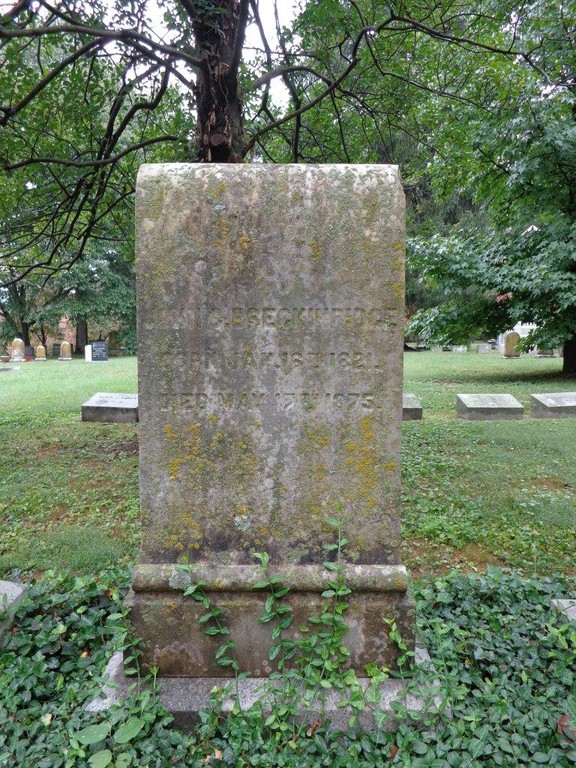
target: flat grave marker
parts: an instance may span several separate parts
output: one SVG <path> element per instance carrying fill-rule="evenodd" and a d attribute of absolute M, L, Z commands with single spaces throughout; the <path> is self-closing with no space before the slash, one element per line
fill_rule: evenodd
<path fill-rule="evenodd" d="M 530 412 L 532 417 L 537 418 L 576 418 L 576 392 L 556 392 L 554 393 L 540 393 L 531 395 L 531 407 Z"/>
<path fill-rule="evenodd" d="M 524 414 L 524 407 L 511 394 L 457 394 L 457 417 L 462 419 L 477 420 L 522 419 Z"/>
<path fill-rule="evenodd" d="M 423 415 L 423 411 L 421 403 L 415 394 L 411 393 L 403 393 L 402 415 L 403 421 L 416 420 L 422 419 Z"/>
<path fill-rule="evenodd" d="M 81 406 L 82 421 L 92 421 L 104 423 L 129 423 L 138 422 L 138 394 L 108 393 L 97 393 Z"/>

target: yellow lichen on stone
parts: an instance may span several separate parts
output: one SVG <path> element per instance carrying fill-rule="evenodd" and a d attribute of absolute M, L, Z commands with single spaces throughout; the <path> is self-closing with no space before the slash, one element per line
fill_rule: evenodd
<path fill-rule="evenodd" d="M 170 425 L 165 425 L 164 430 L 165 434 L 168 440 L 171 440 L 175 438 L 175 432 L 174 427 Z"/>

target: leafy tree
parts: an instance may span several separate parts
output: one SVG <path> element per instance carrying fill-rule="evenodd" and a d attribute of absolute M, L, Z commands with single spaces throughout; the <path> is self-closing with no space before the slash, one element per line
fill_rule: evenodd
<path fill-rule="evenodd" d="M 573 1 L 560 9 L 537 4 L 531 27 L 525 24 L 522 34 L 536 50 L 531 70 L 518 69 L 513 62 L 491 60 L 482 74 L 491 77 L 485 110 L 470 109 L 461 113 L 459 122 L 449 121 L 442 105 L 427 103 L 426 110 L 442 117 L 435 137 L 440 149 L 430 172 L 439 195 L 466 192 L 474 196 L 482 216 L 464 218 L 446 238 L 422 239 L 413 244 L 410 262 L 428 285 L 444 287 L 445 302 L 414 317 L 411 329 L 431 341 L 461 341 L 479 333 L 491 335 L 506 330 L 519 321 L 535 323 L 539 326 L 526 343 L 550 347 L 564 346 L 564 373 L 576 373 L 576 58 L 573 43 L 576 20 L 576 5 Z M 471 81 L 465 95 L 477 101 L 480 83 Z M 456 161 L 451 165 L 442 161 L 450 150 Z M 537 46 L 538 36 L 545 33 L 547 45 Z"/>
<path fill-rule="evenodd" d="M 90 238 L 115 237 L 106 227 L 114 216 L 119 226 L 133 189 L 136 164 L 144 160 L 189 159 L 224 162 L 256 156 L 276 160 L 391 161 L 408 149 L 399 138 L 401 130 L 411 129 L 412 145 L 425 134 L 406 113 L 416 88 L 423 94 L 446 94 L 458 102 L 464 77 L 448 66 L 451 52 L 458 51 L 469 57 L 468 75 L 473 57 L 497 54 L 520 63 L 521 68 L 542 67 L 531 37 L 527 46 L 516 31 L 533 7 L 500 0 L 483 0 L 480 5 L 469 0 L 422 0 L 409 6 L 401 2 L 390 5 L 373 0 L 306 0 L 291 29 L 278 29 L 278 42 L 273 44 L 264 33 L 257 0 L 162 0 L 158 3 L 144 2 L 67 0 L 56 5 L 47 0 L 20 0 L 0 18 L 0 127 L 2 131 L 0 158 L 9 189 L 0 217 L 6 224 L 0 245 L 2 261 L 13 269 L 12 281 L 38 267 L 48 273 L 81 257 Z M 244 48 L 246 26 L 251 19 L 262 32 L 262 47 L 249 58 Z M 281 78 L 289 91 L 287 107 L 273 106 L 270 83 Z M 317 124 L 303 117 L 315 109 Z M 152 10 L 161 8 L 162 25 Z"/>
<path fill-rule="evenodd" d="M 6 343 L 16 335 L 23 338 L 25 344 L 32 345 L 34 335 L 45 346 L 48 334 L 57 334 L 57 327 L 62 317 L 69 317 L 77 328 L 76 348 L 82 352 L 87 340 L 89 326 L 101 337 L 113 328 L 126 347 L 135 351 L 136 308 L 135 303 L 135 281 L 133 264 L 120 252 L 108 249 L 95 254 L 93 242 L 91 252 L 69 269 L 58 272 L 47 283 L 34 273 L 0 290 L 0 314 L 4 321 L 0 326 L 0 337 Z"/>

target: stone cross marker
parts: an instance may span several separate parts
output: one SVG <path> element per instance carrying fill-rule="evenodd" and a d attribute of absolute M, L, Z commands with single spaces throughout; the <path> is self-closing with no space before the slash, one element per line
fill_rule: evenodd
<path fill-rule="evenodd" d="M 141 502 L 145 521 L 142 564 L 134 570 L 132 622 L 143 643 L 143 666 L 157 665 L 161 675 L 207 676 L 224 674 L 213 662 L 214 645 L 198 625 L 198 604 L 177 592 L 187 581 L 174 564 L 186 557 L 192 565 L 192 578 L 203 580 L 231 624 L 241 668 L 258 675 L 271 671 L 267 655 L 270 634 L 257 620 L 265 598 L 253 587 L 260 578 L 252 553 L 266 550 L 275 571 L 291 590 L 292 606 L 300 624 L 317 608 L 329 574 L 322 566 L 335 535 L 325 519 L 339 517 L 348 545 L 344 554 L 353 595 L 349 613 L 352 662 L 360 672 L 369 660 L 393 665 L 396 651 L 381 617 L 394 617 L 409 646 L 413 643 L 413 606 L 407 595 L 407 574 L 399 559 L 400 434 L 402 415 L 404 200 L 396 168 L 387 166 L 268 166 L 156 165 L 140 169 L 137 198 L 137 251 Z"/>

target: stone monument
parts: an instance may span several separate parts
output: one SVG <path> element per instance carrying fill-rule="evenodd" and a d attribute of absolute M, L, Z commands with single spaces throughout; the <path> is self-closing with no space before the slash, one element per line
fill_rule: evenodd
<path fill-rule="evenodd" d="M 41 344 L 37 346 L 36 351 L 36 355 L 35 360 L 38 362 L 45 362 L 47 359 L 46 353 L 46 349 L 44 345 Z"/>
<path fill-rule="evenodd" d="M 400 451 L 404 306 L 404 199 L 396 167 L 389 166 L 223 165 L 153 165 L 141 167 L 137 192 L 137 266 L 141 499 L 144 521 L 142 563 L 134 569 L 130 618 L 141 643 L 143 668 L 157 667 L 160 676 L 207 677 L 229 674 L 213 660 L 218 643 L 204 633 L 198 620 L 205 609 L 181 592 L 190 579 L 201 581 L 230 628 L 241 671 L 264 677 L 274 668 L 268 657 L 271 630 L 258 622 L 266 597 L 255 586 L 261 579 L 253 552 L 268 552 L 273 572 L 287 585 L 297 628 L 321 605 L 330 573 L 323 566 L 336 535 L 325 519 L 340 517 L 342 533 L 349 541 L 344 553 L 347 582 L 352 591 L 346 616 L 351 663 L 361 675 L 368 661 L 394 666 L 397 653 L 383 618 L 394 619 L 409 648 L 414 646 L 414 611 L 400 554 Z M 190 562 L 190 574 L 175 568 L 183 559 Z"/>
<path fill-rule="evenodd" d="M 68 341 L 64 341 L 60 344 L 60 348 L 58 360 L 63 361 L 68 361 L 72 360 L 72 350 L 71 345 Z"/>
<path fill-rule="evenodd" d="M 25 359 L 25 345 L 23 340 L 17 337 L 12 341 L 11 358 L 11 362 L 23 362 Z"/>
<path fill-rule="evenodd" d="M 511 331 L 506 333 L 504 337 L 504 357 L 509 359 L 514 358 L 520 358 L 520 353 L 518 347 L 521 338 L 519 333 L 515 331 Z"/>

